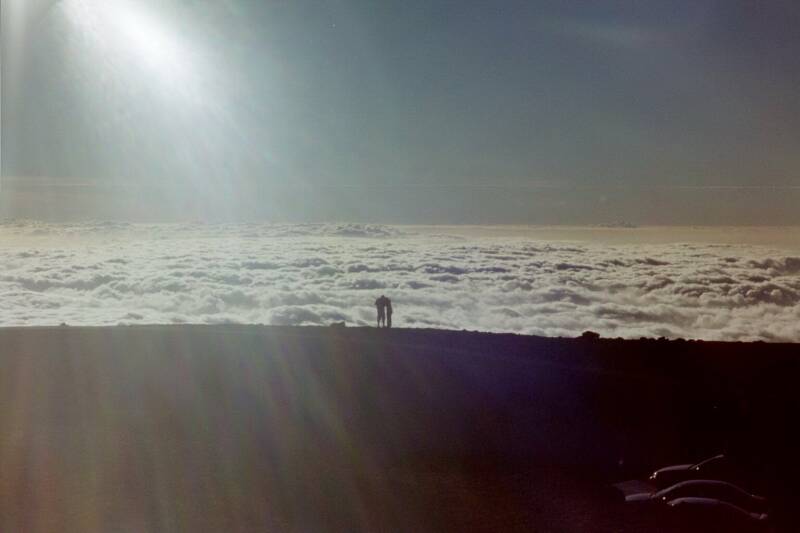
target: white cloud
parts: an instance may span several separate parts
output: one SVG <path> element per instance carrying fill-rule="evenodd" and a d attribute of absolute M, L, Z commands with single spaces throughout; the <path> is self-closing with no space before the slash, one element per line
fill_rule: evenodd
<path fill-rule="evenodd" d="M 800 258 L 788 252 L 747 245 L 692 244 L 608 245 L 538 241 L 523 237 L 474 237 L 416 234 L 394 227 L 355 225 L 137 225 L 98 223 L 63 225 L 17 222 L 0 225 L 0 325 L 97 325 L 151 323 L 194 323 L 325 324 L 344 321 L 351 325 L 373 325 L 373 300 L 382 292 L 393 298 L 397 326 L 434 327 L 574 336 L 590 328 L 606 336 L 659 336 L 735 340 L 800 341 Z"/>

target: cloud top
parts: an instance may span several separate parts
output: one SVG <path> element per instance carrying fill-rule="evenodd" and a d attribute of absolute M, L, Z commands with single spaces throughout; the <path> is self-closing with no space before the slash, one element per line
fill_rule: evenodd
<path fill-rule="evenodd" d="M 353 326 L 374 324 L 373 300 L 382 292 L 393 298 L 397 326 L 501 331 L 554 336 L 576 336 L 588 328 L 610 337 L 660 336 L 728 340 L 800 341 L 800 256 L 750 245 L 708 244 L 608 245 L 538 241 L 520 237 L 453 237 L 415 233 L 389 226 L 344 224 L 281 225 L 257 224 L 219 225 L 140 225 L 101 223 L 63 225 L 17 222 L 0 225 L 0 232 L 7 237 L 0 247 L 0 325 L 105 325 L 151 323 L 247 323 L 285 325 L 313 325 L 344 321 Z"/>

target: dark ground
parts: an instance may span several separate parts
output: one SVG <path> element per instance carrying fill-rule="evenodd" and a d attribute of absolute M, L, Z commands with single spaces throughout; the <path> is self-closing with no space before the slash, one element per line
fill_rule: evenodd
<path fill-rule="evenodd" d="M 704 530 L 668 516 L 622 505 L 607 499 L 604 488 L 611 482 L 641 475 L 666 464 L 690 462 L 725 451 L 743 465 L 753 490 L 773 500 L 774 531 L 797 531 L 795 494 L 798 476 L 800 348 L 796 345 L 561 339 L 441 331 L 227 326 L 155 326 L 151 327 L 0 329 L 0 532 L 267 531 L 477 531 L 620 532 Z"/>

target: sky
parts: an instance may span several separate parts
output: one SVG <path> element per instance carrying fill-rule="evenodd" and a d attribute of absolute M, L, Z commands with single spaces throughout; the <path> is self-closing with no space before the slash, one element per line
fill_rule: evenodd
<path fill-rule="evenodd" d="M 2 180 L 0 214 L 57 221 L 90 218 L 147 221 L 198 220 L 342 221 L 406 224 L 559 224 L 800 225 L 800 61 L 800 5 L 792 1 L 693 0 L 689 1 L 482 1 L 410 0 L 403 2 L 274 0 L 2 0 Z"/>

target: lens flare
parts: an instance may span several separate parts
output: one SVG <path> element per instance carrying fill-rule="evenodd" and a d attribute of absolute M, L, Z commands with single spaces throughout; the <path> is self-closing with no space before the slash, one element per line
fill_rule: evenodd
<path fill-rule="evenodd" d="M 242 62 L 250 53 L 229 43 L 243 20 L 216 3 L 173 0 L 3 0 L 3 124 L 16 128 L 19 143 L 11 136 L 3 135 L 5 153 L 32 155 L 14 183 L 32 184 L 31 176 L 45 179 L 35 199 L 57 197 L 67 178 L 86 184 L 93 194 L 80 197 L 89 209 L 108 202 L 147 203 L 148 191 L 159 190 L 159 200 L 192 213 L 211 212 L 222 219 L 235 215 L 257 189 L 253 184 L 262 176 L 280 175 L 282 162 L 274 157 L 273 139 L 281 140 L 282 131 L 270 129 L 268 120 L 283 113 L 278 67 L 268 73 L 266 67 L 276 65 L 268 51 L 260 48 L 258 69 Z M 18 197 L 3 202 L 24 204 Z M 11 120 L 4 114 L 11 108 Z M 8 1 L 14 8 L 9 14 Z"/>
<path fill-rule="evenodd" d="M 156 16 L 149 11 L 146 4 L 124 0 L 67 0 L 60 5 L 67 19 L 82 35 L 82 39 L 87 40 L 96 54 L 103 55 L 107 65 L 135 70 L 147 70 L 146 74 L 157 75 L 158 84 L 184 84 L 190 82 L 195 65 L 195 59 L 190 47 L 184 45 L 177 31 L 162 17 Z"/>

